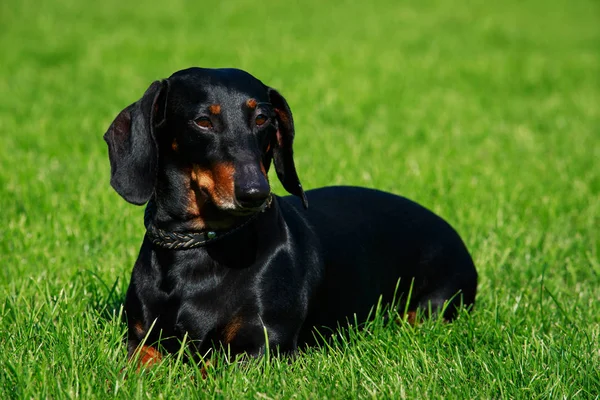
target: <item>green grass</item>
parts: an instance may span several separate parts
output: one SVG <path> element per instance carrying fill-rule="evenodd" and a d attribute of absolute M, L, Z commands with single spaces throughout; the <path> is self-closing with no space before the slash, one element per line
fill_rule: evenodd
<path fill-rule="evenodd" d="M 600 382 L 600 4 L 593 0 L 470 1 L 278 2 L 225 1 L 212 3 L 169 1 L 167 5 L 109 0 L 97 2 L 4 0 L 0 10 L 0 398 L 347 398 L 599 398 Z M 141 374 L 126 368 L 120 307 L 143 233 L 143 209 L 126 204 L 109 186 L 109 163 L 102 135 L 121 108 L 138 99 L 151 81 L 192 65 L 209 67 L 232 66 L 245 69 L 281 91 L 289 101 L 297 121 L 296 163 L 305 188 L 341 183 L 374 187 L 405 195 L 441 214 L 458 229 L 473 254 L 481 278 L 476 311 L 451 324 L 429 321 L 415 328 L 376 320 L 366 330 L 345 332 L 328 348 L 312 348 L 292 361 L 267 357 L 242 363 L 220 362 L 203 380 L 198 366 L 183 364 L 176 356 Z"/>

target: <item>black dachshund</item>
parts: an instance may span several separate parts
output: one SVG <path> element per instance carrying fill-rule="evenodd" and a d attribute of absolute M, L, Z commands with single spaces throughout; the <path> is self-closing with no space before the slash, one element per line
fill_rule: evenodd
<path fill-rule="evenodd" d="M 170 78 L 152 83 L 141 99 L 121 111 L 104 136 L 109 148 L 112 187 L 128 202 L 139 205 L 148 203 L 145 216 L 146 232 L 124 304 L 128 322 L 128 357 L 138 354 L 141 364 L 150 364 L 160 359 L 160 351 L 177 352 L 186 333 L 192 353 L 201 355 L 214 346 L 228 346 L 232 354 L 246 353 L 253 356 L 263 354 L 268 345 L 282 353 L 294 353 L 299 345 L 313 342 L 315 327 L 335 328 L 348 321 L 364 321 L 381 296 L 383 303 L 391 303 L 395 294 L 400 311 L 409 310 L 407 318 L 413 318 L 417 310 L 441 312 L 446 320 L 453 320 L 460 305 L 471 306 L 476 298 L 477 275 L 472 259 L 456 231 L 437 215 L 408 199 L 380 191 L 354 187 L 328 187 L 304 192 L 295 169 L 292 149 L 294 126 L 290 108 L 281 94 L 242 70 L 192 68 L 174 73 Z M 282 197 L 271 194 L 267 173 L 272 160 L 283 187 L 294 196 Z"/>

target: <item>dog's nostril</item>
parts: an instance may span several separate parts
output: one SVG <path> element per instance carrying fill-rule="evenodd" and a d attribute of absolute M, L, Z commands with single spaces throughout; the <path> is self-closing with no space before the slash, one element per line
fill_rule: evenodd
<path fill-rule="evenodd" d="M 239 204 L 243 207 L 252 208 L 261 206 L 266 200 L 269 194 L 269 191 L 255 188 L 244 190 L 236 190 L 236 198 Z"/>

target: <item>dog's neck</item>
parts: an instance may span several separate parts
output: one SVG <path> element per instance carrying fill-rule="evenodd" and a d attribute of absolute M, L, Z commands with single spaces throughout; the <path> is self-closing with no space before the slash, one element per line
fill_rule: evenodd
<path fill-rule="evenodd" d="M 273 246 L 273 238 L 278 236 L 273 234 L 281 225 L 279 210 L 276 198 L 272 197 L 269 206 L 262 211 L 250 217 L 239 225 L 228 231 L 217 232 L 217 239 L 196 246 L 180 245 L 171 246 L 167 243 L 156 244 L 148 230 L 145 238 L 151 243 L 158 264 L 165 266 L 171 265 L 173 259 L 190 261 L 194 268 L 215 268 L 219 269 L 226 268 L 240 269 L 252 266 L 260 255 L 268 249 Z M 156 219 L 155 201 L 150 201 L 147 206 L 147 224 Z M 208 232 L 204 231 L 205 235 L 198 240 L 208 239 Z"/>

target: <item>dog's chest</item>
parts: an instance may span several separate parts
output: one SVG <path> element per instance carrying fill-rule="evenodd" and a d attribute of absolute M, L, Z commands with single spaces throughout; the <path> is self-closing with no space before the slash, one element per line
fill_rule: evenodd
<path fill-rule="evenodd" d="M 162 303 L 156 305 L 162 314 L 160 318 L 165 331 L 174 330 L 175 335 L 181 338 L 186 335 L 192 340 L 203 342 L 217 340 L 223 335 L 222 331 L 228 326 L 239 325 L 239 321 L 235 323 L 236 315 L 248 304 L 255 304 L 256 301 L 248 287 L 252 287 L 252 277 L 245 274 L 241 271 L 204 269 L 195 267 L 190 267 L 173 271 L 164 277 L 159 289 L 164 294 Z"/>

